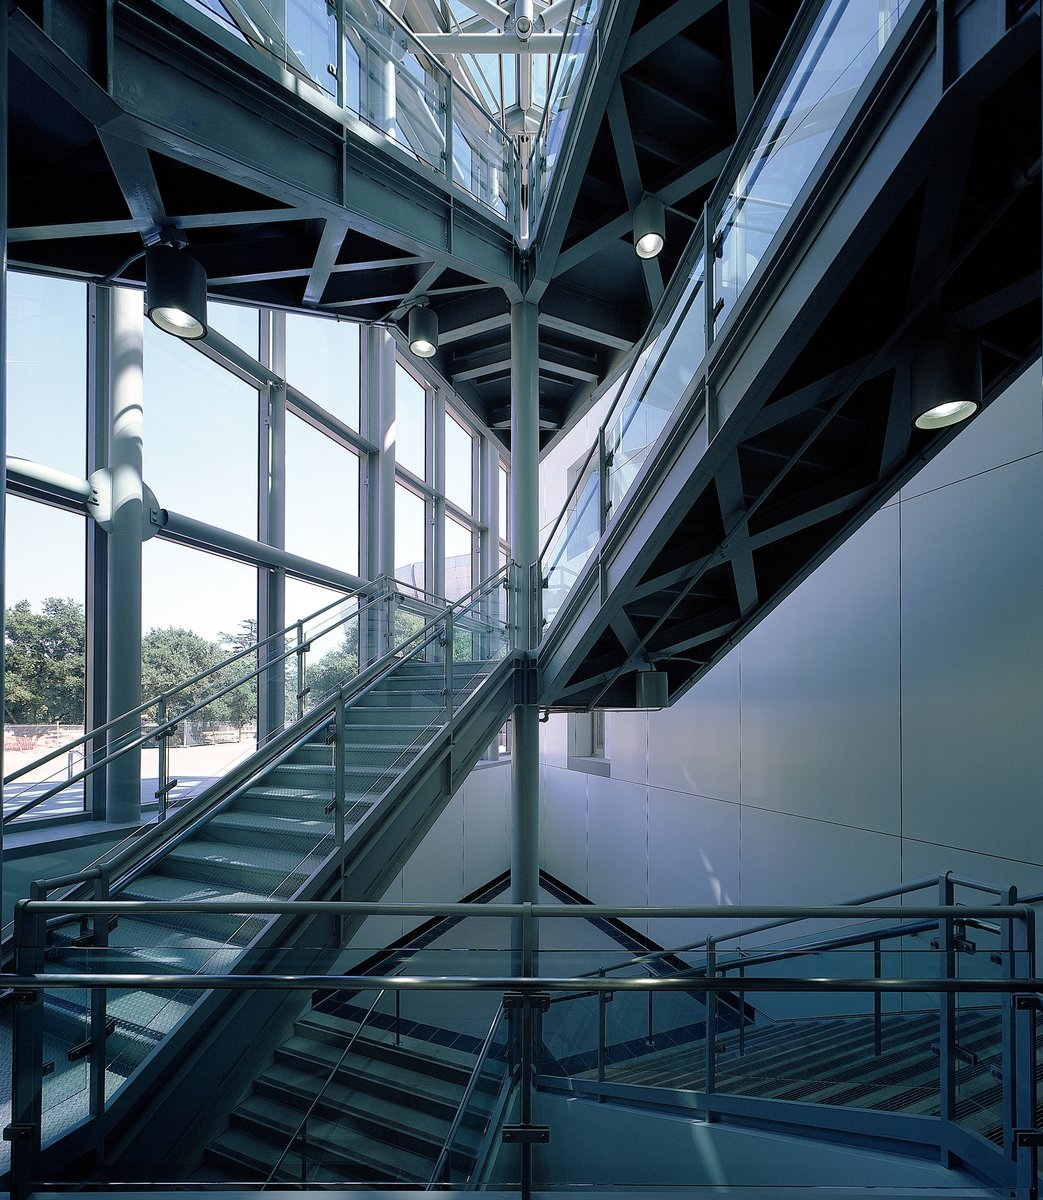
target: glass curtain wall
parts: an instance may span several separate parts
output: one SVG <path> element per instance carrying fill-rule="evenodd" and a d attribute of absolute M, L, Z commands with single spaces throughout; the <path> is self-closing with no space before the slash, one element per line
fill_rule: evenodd
<path fill-rule="evenodd" d="M 380 367 L 361 361 L 370 343 L 352 323 L 210 301 L 211 337 L 191 345 L 166 336 L 141 317 L 143 481 L 169 516 L 163 529 L 145 529 L 141 551 L 143 731 L 188 709 L 169 743 L 170 804 L 189 796 L 360 667 L 359 627 L 353 598 L 337 605 L 353 579 L 364 583 L 373 531 L 365 500 L 380 451 L 361 432 L 371 427 L 362 380 Z M 105 655 L 106 533 L 89 518 L 74 486 L 107 462 L 106 381 L 92 374 L 104 357 L 90 341 L 89 305 L 104 305 L 105 293 L 78 282 L 10 272 L 8 291 L 8 455 L 28 462 L 21 474 L 13 461 L 7 508 L 7 690 L 5 706 L 5 776 L 105 719 Z M 455 598 L 478 583 L 481 539 L 494 538 L 499 561 L 507 555 L 506 462 L 496 448 L 496 486 L 483 490 L 480 477 L 489 433 L 409 361 L 394 367 L 397 415 L 394 518 L 395 576 L 405 586 Z M 91 789 L 72 785 L 19 821 L 90 815 Z M 286 652 L 277 683 L 258 686 L 256 654 L 225 660 L 285 628 L 272 652 Z M 161 788 L 155 741 L 142 748 L 142 802 L 147 808 Z M 5 812 L 11 812 L 43 785 L 29 775 L 4 786 Z M 43 772 L 52 787 L 56 769 L 70 777 L 84 766 L 82 748 Z M 299 557 L 300 569 L 267 562 L 265 544 Z M 331 605 L 327 615 L 309 624 L 308 615 Z M 203 680 L 184 689 L 178 686 L 198 674 Z"/>

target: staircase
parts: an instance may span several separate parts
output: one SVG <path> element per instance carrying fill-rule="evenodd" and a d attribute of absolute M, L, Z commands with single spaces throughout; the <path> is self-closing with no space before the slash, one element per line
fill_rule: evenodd
<path fill-rule="evenodd" d="M 499 575 L 446 615 L 430 622 L 400 650 L 323 701 L 258 754 L 131 845 L 101 861 L 109 877 L 108 897 L 122 901 L 215 901 L 230 904 L 327 898 L 345 886 L 354 900 L 378 898 L 504 722 L 514 699 L 506 633 L 498 615 L 503 578 Z M 104 1006 L 102 1026 L 86 991 L 46 991 L 38 1012 L 43 1035 L 41 1144 L 46 1147 L 104 1108 L 108 1126 L 138 1119 L 140 1102 L 178 1060 L 178 1046 L 195 1047 L 230 999 L 228 992 L 151 989 L 144 987 L 95 994 Z M 304 927 L 286 917 L 152 911 L 108 922 L 70 916 L 49 928 L 43 970 L 193 975 L 275 969 L 271 956 L 299 939 Z M 13 1008 L 2 1015 L 0 1052 L 12 1044 Z M 327 969 L 336 947 L 310 953 L 313 969 Z M 86 881 L 66 898 L 91 899 L 98 885 Z M 105 1029 L 104 1046 L 92 1045 L 91 1029 Z M 11 1160 L 4 1142 L 0 1170 Z M 238 1036 L 224 1029 L 220 1046 Z M 10 1100 L 0 1122 L 10 1122 Z M 237 1035 L 248 1044 L 249 1028 Z"/>
<path fill-rule="evenodd" d="M 930 1116 L 939 1116 L 939 1025 L 937 1012 L 887 1014 L 882 1018 L 882 1051 L 876 1053 L 874 1020 L 869 1016 L 785 1020 L 745 1030 L 741 1051 L 737 1031 L 717 1037 L 715 1092 L 733 1095 Z M 965 1128 L 1003 1145 L 1001 1010 L 959 1010 L 958 1058 L 956 1064 L 956 1118 Z M 701 1042 L 651 1052 L 611 1066 L 610 1079 L 615 1083 L 697 1092 L 706 1091 L 705 1060 Z M 1043 1070 L 1043 1049 L 1037 1051 L 1037 1067 Z"/>
<path fill-rule="evenodd" d="M 315 1183 L 388 1182 L 428 1183 L 451 1131 L 482 1046 L 474 1037 L 415 1026 L 409 1034 L 395 1033 L 394 1019 L 367 1018 L 366 1009 L 327 999 L 318 1007 L 307 1010 L 295 1023 L 292 1036 L 276 1049 L 271 1063 L 255 1080 L 250 1094 L 232 1112 L 228 1129 L 208 1145 L 199 1179 L 211 1182 L 243 1180 L 304 1181 Z M 496 1094 L 491 1077 L 480 1078 L 454 1144 L 454 1164 L 473 1170 L 483 1124 L 493 1109 Z"/>

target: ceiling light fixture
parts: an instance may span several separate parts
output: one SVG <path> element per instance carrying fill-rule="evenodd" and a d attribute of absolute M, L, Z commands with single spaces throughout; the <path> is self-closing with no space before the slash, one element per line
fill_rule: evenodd
<path fill-rule="evenodd" d="M 437 314 L 424 303 L 410 308 L 408 316 L 408 341 L 411 352 L 419 358 L 431 358 L 436 354 L 438 347 L 438 327 Z"/>
<path fill-rule="evenodd" d="M 982 386 L 979 342 L 973 336 L 956 334 L 926 344 L 914 356 L 911 367 L 911 417 L 915 428 L 928 431 L 942 429 L 965 421 L 978 412 L 982 405 Z"/>
<path fill-rule="evenodd" d="M 654 196 L 648 195 L 641 200 L 634 211 L 634 242 L 636 254 L 643 259 L 655 258 L 663 249 L 665 237 L 665 209 L 663 203 Z"/>
<path fill-rule="evenodd" d="M 146 248 L 146 314 L 158 328 L 177 337 L 188 340 L 196 340 L 204 337 L 207 331 L 206 316 L 206 274 L 199 262 L 183 250 L 167 244 L 157 244 Z"/>

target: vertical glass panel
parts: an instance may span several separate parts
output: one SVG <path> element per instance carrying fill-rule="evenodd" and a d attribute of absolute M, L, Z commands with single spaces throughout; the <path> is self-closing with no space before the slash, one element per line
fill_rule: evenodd
<path fill-rule="evenodd" d="M 329 69 L 331 65 L 335 68 L 337 60 L 336 43 L 336 13 L 324 0 L 285 0 L 286 62 L 292 69 L 310 79 L 328 94 L 335 95 L 335 78 Z M 280 7 L 276 0 L 266 0 L 265 7 L 274 12 Z"/>
<path fill-rule="evenodd" d="M 86 458 L 86 285 L 69 281 L 11 272 L 7 284 L 8 454 L 56 467 L 82 477 Z"/>
<path fill-rule="evenodd" d="M 722 305 L 717 317 L 719 322 L 731 308 L 765 254 L 771 242 L 899 20 L 904 6 L 903 0 L 884 0 L 878 5 L 859 0 L 831 0 L 824 7 L 807 42 L 763 128 L 758 142 L 730 189 L 716 227 L 717 258 L 714 270 L 715 300 Z"/>
<path fill-rule="evenodd" d="M 84 732 L 85 654 L 85 519 L 27 500 L 8 496 L 6 536 L 6 630 L 4 764 L 6 774 L 27 766 L 49 751 Z M 81 762 L 62 759 L 46 764 L 4 789 L 4 811 L 9 814 L 77 771 Z M 83 784 L 77 783 L 49 798 L 26 815 L 33 818 L 83 811 Z"/>
<path fill-rule="evenodd" d="M 499 517 L 499 537 L 501 541 L 507 542 L 509 525 L 508 472 L 501 462 L 498 473 Z"/>
<path fill-rule="evenodd" d="M 298 654 L 286 660 L 287 686 L 293 689 L 293 695 L 287 697 L 287 714 L 296 713 L 296 692 L 305 689 L 304 708 L 310 709 L 341 684 L 358 674 L 360 659 L 359 601 L 334 590 L 299 580 L 287 578 L 286 582 L 285 607 L 287 625 L 303 623 L 295 636 L 288 638 L 287 646 L 306 644 L 303 669 Z"/>
<path fill-rule="evenodd" d="M 209 299 L 207 306 L 207 320 L 208 326 L 227 338 L 256 359 L 259 351 L 259 313 L 258 308 L 217 302 Z"/>
<path fill-rule="evenodd" d="M 288 382 L 311 399 L 354 429 L 358 430 L 360 418 L 359 395 L 359 329 L 355 324 L 290 313 L 286 317 L 286 376 Z"/>
<path fill-rule="evenodd" d="M 420 478 L 426 479 L 427 415 L 426 391 L 406 370 L 396 364 L 396 462 Z"/>
<path fill-rule="evenodd" d="M 400 484 L 396 484 L 395 503 L 395 578 L 423 589 L 426 585 L 426 534 L 427 528 L 426 507 L 425 500 Z"/>
<path fill-rule="evenodd" d="M 357 456 L 300 419 L 289 415 L 286 429 L 286 548 L 291 552 L 353 574 L 358 572 L 359 534 L 359 464 Z"/>
<path fill-rule="evenodd" d="M 258 392 L 180 340 L 165 334 L 146 321 L 144 340 L 145 441 L 144 476 L 163 506 L 251 538 L 257 535 L 257 448 Z"/>
<path fill-rule="evenodd" d="M 445 595 L 448 600 L 455 600 L 466 594 L 472 587 L 472 556 L 473 539 L 471 530 L 448 516 L 445 522 Z"/>
<path fill-rule="evenodd" d="M 256 747 L 256 681 L 246 678 L 257 664 L 250 654 L 218 672 L 212 671 L 222 660 L 256 642 L 256 569 L 225 558 L 183 547 L 156 538 L 144 544 L 142 570 L 142 686 L 143 700 L 168 693 L 167 718 L 190 709 L 197 709 L 179 723 L 169 747 L 169 776 L 178 780 L 167 801 L 174 804 L 196 793 Z M 142 753 L 142 798 L 152 802 L 159 785 L 159 755 L 157 746 L 147 743 Z M 144 713 L 145 725 L 161 716 L 155 706 Z M 180 686 L 204 671 L 207 677 L 186 687 Z M 222 696 L 213 698 L 215 691 L 236 684 Z"/>
<path fill-rule="evenodd" d="M 468 513 L 473 512 L 473 436 L 447 412 L 445 430 L 445 454 L 446 458 L 445 485 L 447 498 Z"/>

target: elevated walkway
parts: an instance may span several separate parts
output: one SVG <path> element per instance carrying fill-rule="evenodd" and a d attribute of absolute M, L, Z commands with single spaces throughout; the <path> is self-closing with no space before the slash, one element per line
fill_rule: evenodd
<path fill-rule="evenodd" d="M 920 0 L 892 5 L 878 21 L 877 6 L 832 0 L 794 32 L 712 197 L 683 264 L 542 556 L 545 635 L 539 652 L 540 704 L 560 708 L 656 706 L 677 698 L 948 441 L 956 429 L 913 427 L 927 351 L 956 337 L 980 366 L 985 405 L 1040 353 L 1040 304 L 1038 104 L 1040 23 L 1038 4 L 1007 5 L 1000 21 L 990 0 L 972 0 L 954 21 L 946 7 Z M 658 692 L 642 677 L 659 673 Z M 1024 113 L 1016 133 L 1007 117 Z"/>

